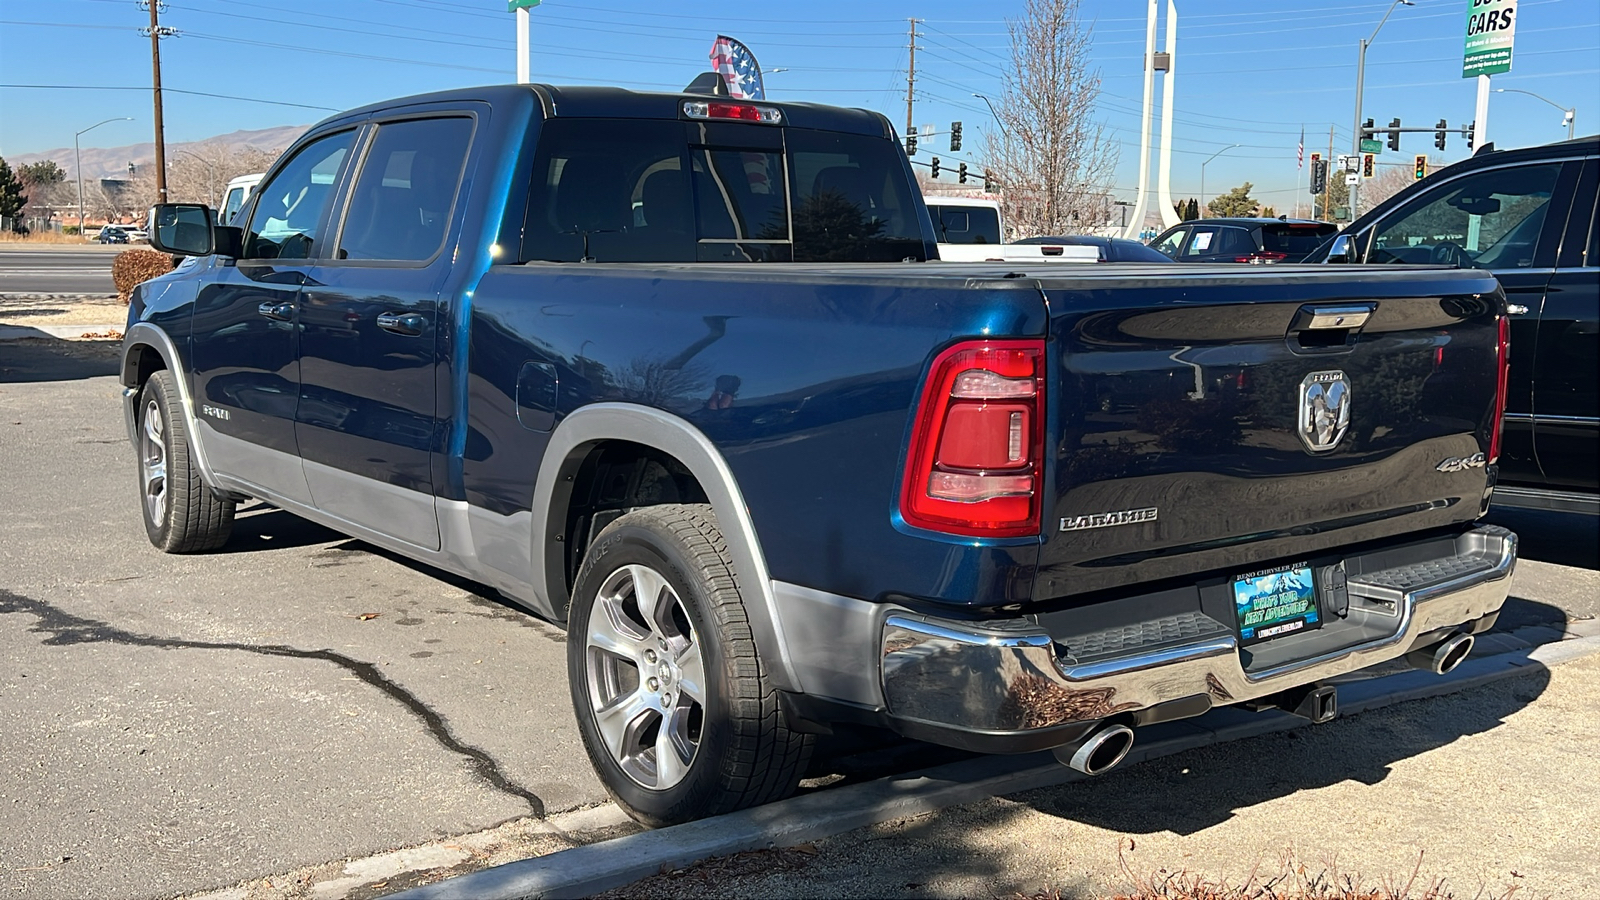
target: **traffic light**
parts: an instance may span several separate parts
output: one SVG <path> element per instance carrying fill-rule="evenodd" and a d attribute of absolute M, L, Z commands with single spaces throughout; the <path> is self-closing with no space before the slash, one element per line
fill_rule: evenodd
<path fill-rule="evenodd" d="M 1375 154 L 1368 153 L 1362 155 L 1362 165 L 1361 174 L 1363 178 L 1373 178 L 1375 169 Z"/>
<path fill-rule="evenodd" d="M 1400 148 L 1401 120 L 1397 117 L 1391 120 L 1387 146 L 1391 151 L 1398 151 Z"/>
<path fill-rule="evenodd" d="M 1310 193 L 1314 195 L 1323 193 L 1326 189 L 1327 169 L 1327 163 L 1318 154 L 1314 153 L 1311 158 L 1310 185 Z"/>
<path fill-rule="evenodd" d="M 962 147 L 962 124 L 959 120 L 951 123 L 950 138 L 950 152 L 954 153 L 960 151 Z"/>
<path fill-rule="evenodd" d="M 905 140 L 906 151 L 909 157 L 916 155 L 918 151 L 918 142 L 916 133 L 908 133 Z"/>
<path fill-rule="evenodd" d="M 1364 121 L 1361 131 L 1360 139 L 1365 139 L 1374 138 L 1376 133 L 1374 119 L 1369 118 Z"/>
<path fill-rule="evenodd" d="M 940 174 L 940 160 L 937 156 L 931 159 L 931 177 L 936 180 Z"/>
<path fill-rule="evenodd" d="M 1467 149 L 1471 150 L 1474 146 L 1475 134 L 1475 121 L 1465 126 Z"/>
<path fill-rule="evenodd" d="M 1427 171 L 1427 156 L 1424 154 L 1416 154 L 1414 161 L 1415 168 L 1414 171 L 1414 179 L 1420 180 L 1426 177 Z"/>
<path fill-rule="evenodd" d="M 1440 119 L 1436 126 L 1435 145 L 1438 149 L 1442 151 L 1446 149 L 1446 138 L 1448 125 L 1446 119 Z"/>
<path fill-rule="evenodd" d="M 983 175 L 984 179 L 984 185 L 983 190 L 986 192 L 992 192 L 993 188 L 993 179 L 991 171 L 986 168 Z"/>
<path fill-rule="evenodd" d="M 962 184 L 966 184 L 968 179 L 968 164 L 964 162 L 959 164 L 958 171 L 958 183 Z"/>

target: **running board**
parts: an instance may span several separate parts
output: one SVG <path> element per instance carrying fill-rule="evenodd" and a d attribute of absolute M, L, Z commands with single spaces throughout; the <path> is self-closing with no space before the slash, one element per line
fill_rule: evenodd
<path fill-rule="evenodd" d="M 1504 486 L 1497 486 L 1492 493 L 1491 505 L 1496 507 L 1525 509 L 1600 515 L 1600 496 L 1575 492 Z"/>

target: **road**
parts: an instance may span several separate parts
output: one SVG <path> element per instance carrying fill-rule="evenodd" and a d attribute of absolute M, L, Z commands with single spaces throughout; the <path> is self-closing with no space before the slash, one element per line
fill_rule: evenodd
<path fill-rule="evenodd" d="M 48 245 L 0 243 L 0 293 L 83 293 L 110 294 L 116 292 L 111 277 L 111 264 L 116 253 L 128 249 L 125 245 L 52 246 Z"/>
<path fill-rule="evenodd" d="M 153 551 L 142 532 L 115 379 L 116 344 L 32 340 L 0 343 L 0 494 L 7 500 L 0 531 L 0 751 L 0 894 L 32 896 L 162 896 L 199 891 L 603 802 L 604 794 L 590 770 L 569 708 L 562 633 L 480 588 L 258 504 L 245 507 L 225 553 L 175 557 Z M 1505 622 L 1559 622 L 1600 612 L 1600 573 L 1568 564 L 1594 552 L 1592 524 L 1536 518 Z"/>

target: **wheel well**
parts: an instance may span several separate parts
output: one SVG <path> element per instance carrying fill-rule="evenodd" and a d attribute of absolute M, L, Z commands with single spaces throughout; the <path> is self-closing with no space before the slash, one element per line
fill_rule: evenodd
<path fill-rule="evenodd" d="M 563 468 L 571 474 L 572 485 L 563 520 L 552 517 L 551 525 L 560 529 L 565 549 L 562 567 L 564 592 L 557 606 L 564 613 L 585 554 L 594 539 L 610 522 L 637 508 L 666 504 L 708 502 L 706 492 L 685 464 L 669 454 L 641 444 L 612 439 L 594 445 Z"/>
<path fill-rule="evenodd" d="M 127 387 L 138 387 L 143 385 L 154 372 L 168 368 L 166 362 L 155 348 L 149 345 L 142 344 L 133 348 L 124 359 L 122 373 L 122 383 Z"/>

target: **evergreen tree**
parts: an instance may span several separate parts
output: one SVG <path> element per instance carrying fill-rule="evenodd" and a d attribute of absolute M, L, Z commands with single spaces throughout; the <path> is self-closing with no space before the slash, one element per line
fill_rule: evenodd
<path fill-rule="evenodd" d="M 20 218 L 20 214 L 28 199 L 27 195 L 23 193 L 23 186 L 4 159 L 0 157 L 0 219 L 9 219 L 13 230 L 21 231 L 23 227 Z"/>

